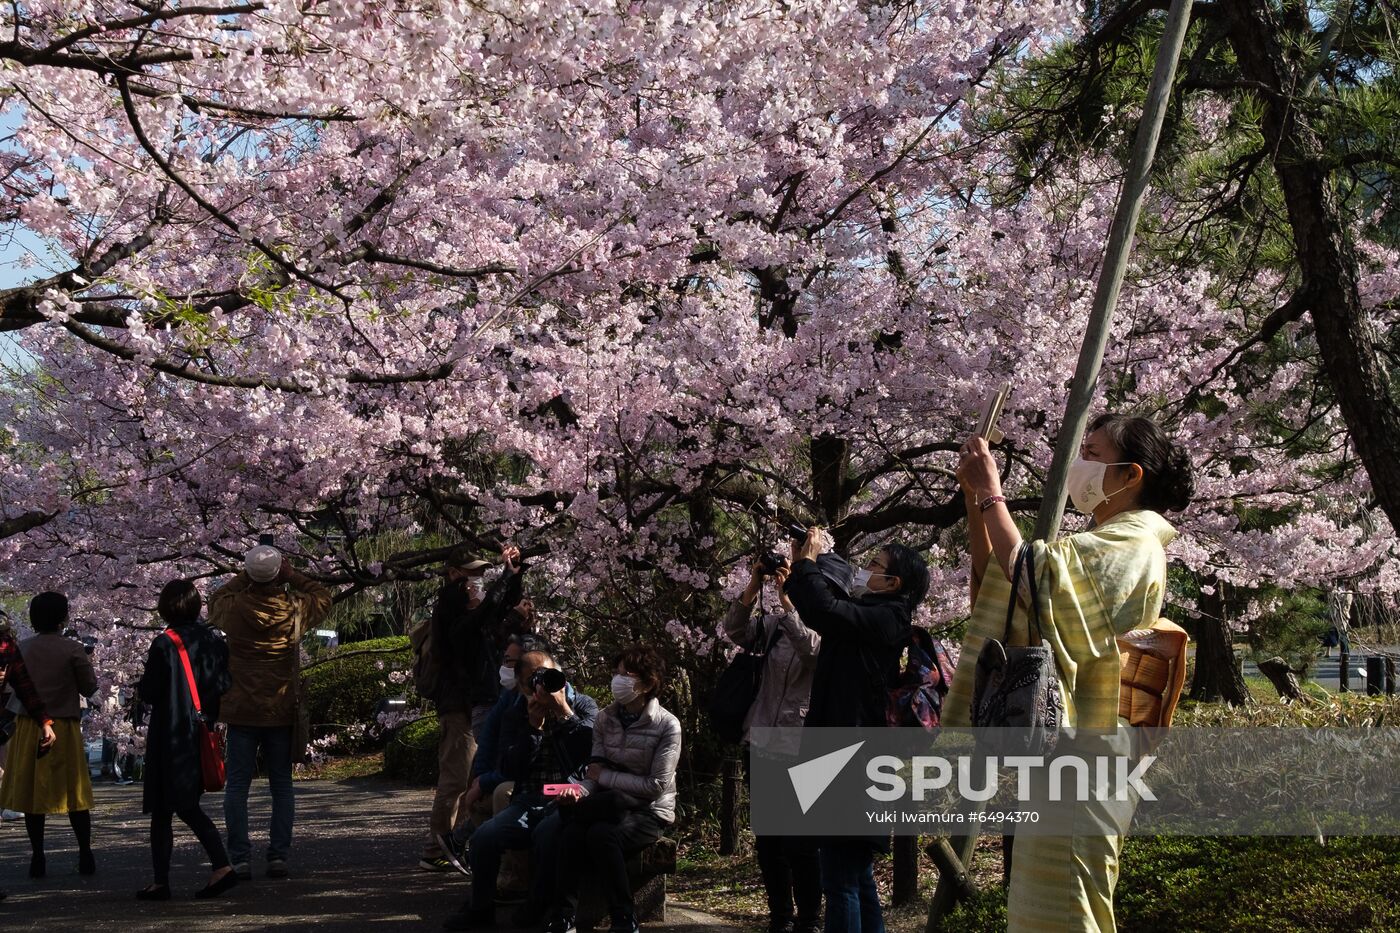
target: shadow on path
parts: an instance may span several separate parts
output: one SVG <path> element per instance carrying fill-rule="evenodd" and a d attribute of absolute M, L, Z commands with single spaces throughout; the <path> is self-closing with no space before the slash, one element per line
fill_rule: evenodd
<path fill-rule="evenodd" d="M 173 900 L 163 903 L 139 902 L 133 893 L 151 881 L 147 818 L 141 814 L 141 786 L 96 785 L 93 821 L 97 876 L 78 876 L 76 847 L 65 817 L 50 817 L 47 836 L 48 878 L 37 881 L 28 879 L 29 847 L 20 821 L 0 825 L 0 885 L 10 896 L 0 903 L 0 930 L 91 931 L 307 931 L 431 931 L 466 898 L 468 883 L 461 875 L 428 873 L 416 868 L 432 791 L 379 780 L 354 779 L 342 782 L 297 781 L 297 826 L 289 862 L 292 878 L 277 881 L 262 876 L 261 852 L 266 843 L 269 808 L 265 782 L 255 782 L 250 800 L 250 825 L 254 849 L 254 881 L 242 883 L 222 899 L 195 901 L 192 893 L 206 882 L 209 869 L 195 837 L 177 820 L 171 876 Z M 648 930 L 687 931 L 723 926 L 715 917 L 675 909 L 671 921 Z M 222 831 L 222 794 L 207 794 L 204 807 Z"/>

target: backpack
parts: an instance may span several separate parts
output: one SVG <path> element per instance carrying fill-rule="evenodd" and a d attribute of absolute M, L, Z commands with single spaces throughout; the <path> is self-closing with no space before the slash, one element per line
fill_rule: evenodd
<path fill-rule="evenodd" d="M 907 647 L 907 661 L 894 686 L 890 691 L 886 714 L 887 725 L 894 727 L 908 727 L 917 726 L 930 731 L 940 726 L 942 703 L 948 692 L 953 674 L 953 665 L 946 649 L 923 628 L 913 625 Z"/>
<path fill-rule="evenodd" d="M 410 631 L 410 645 L 414 656 L 412 674 L 415 687 L 420 697 L 431 700 L 436 698 L 441 672 L 441 664 L 434 651 L 433 638 L 434 615 L 430 615 Z"/>
<path fill-rule="evenodd" d="M 764 641 L 763 627 L 760 622 L 753 645 L 766 644 L 762 653 L 743 648 L 739 651 L 720 675 L 711 694 L 707 708 L 712 727 L 724 743 L 740 744 L 744 737 L 744 724 L 749 711 L 757 697 L 767 656 L 781 633 L 780 627 L 774 624 L 771 636 Z"/>

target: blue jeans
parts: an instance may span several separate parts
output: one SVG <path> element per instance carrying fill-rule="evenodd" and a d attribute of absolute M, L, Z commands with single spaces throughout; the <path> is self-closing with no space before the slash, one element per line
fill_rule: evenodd
<path fill-rule="evenodd" d="M 294 817 L 291 750 L 292 727 L 256 727 L 229 725 L 227 734 L 226 775 L 224 810 L 230 862 L 236 865 L 250 861 L 251 848 L 248 825 L 248 793 L 254 774 L 258 749 L 262 749 L 271 792 L 272 810 L 269 845 L 266 850 L 266 859 L 286 860 L 291 843 Z"/>
<path fill-rule="evenodd" d="M 494 908 L 502 854 L 507 850 L 531 849 L 531 903 L 538 907 L 552 903 L 560 824 L 555 808 L 521 802 L 513 802 L 472 832 L 469 842 L 469 860 L 472 871 L 472 895 L 467 909 L 475 913 L 486 913 Z"/>
<path fill-rule="evenodd" d="M 858 840 L 823 840 L 820 852 L 820 867 L 822 888 L 826 897 L 825 933 L 886 933 L 873 872 L 873 853 L 868 844 Z"/>

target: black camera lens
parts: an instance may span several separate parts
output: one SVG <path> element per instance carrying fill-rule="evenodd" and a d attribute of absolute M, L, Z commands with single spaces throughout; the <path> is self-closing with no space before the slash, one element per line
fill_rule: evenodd
<path fill-rule="evenodd" d="M 566 678 L 563 672 L 554 668 L 543 668 L 533 672 L 528 683 L 532 691 L 538 688 L 543 688 L 546 693 L 554 693 L 565 688 Z"/>
<path fill-rule="evenodd" d="M 787 566 L 788 562 L 787 556 L 777 552 L 771 552 L 763 555 L 760 559 L 760 565 L 762 574 L 766 576 L 772 576 L 780 569 Z"/>

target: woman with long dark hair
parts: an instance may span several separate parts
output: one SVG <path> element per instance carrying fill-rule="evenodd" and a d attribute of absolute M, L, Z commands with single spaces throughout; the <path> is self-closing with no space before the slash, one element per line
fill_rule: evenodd
<path fill-rule="evenodd" d="M 821 636 L 805 727 L 886 727 L 889 690 L 897 683 L 901 656 L 911 636 L 913 614 L 927 593 L 929 578 L 927 564 L 915 550 L 896 542 L 877 549 L 865 567 L 854 571 L 849 585 L 836 582 L 839 567 L 852 571 L 839 557 L 831 568 L 822 566 L 833 556 L 825 554 L 822 529 L 812 528 L 806 540 L 793 546 L 792 571 L 784 589 L 806 626 Z M 888 852 L 888 835 L 865 837 L 836 837 L 821 839 L 819 857 L 821 883 L 826 900 L 825 933 L 884 933 L 885 927 L 873 870 L 875 852 Z"/>
<path fill-rule="evenodd" d="M 212 873 L 206 886 L 194 894 L 198 899 L 218 896 L 238 883 L 219 832 L 199 803 L 204 787 L 200 756 L 200 715 L 210 724 L 217 721 L 220 698 L 231 686 L 227 647 L 221 635 L 200 620 L 201 597 L 191 581 L 175 580 L 163 587 L 157 610 L 168 629 L 153 640 L 138 691 L 139 699 L 153 708 L 147 735 L 143 811 L 151 815 L 150 836 L 155 882 L 135 894 L 141 900 L 170 900 L 169 870 L 173 844 L 173 819 L 176 815 L 195 833 L 210 859 Z M 185 660 L 199 695 L 200 713 L 196 711 Z"/>

